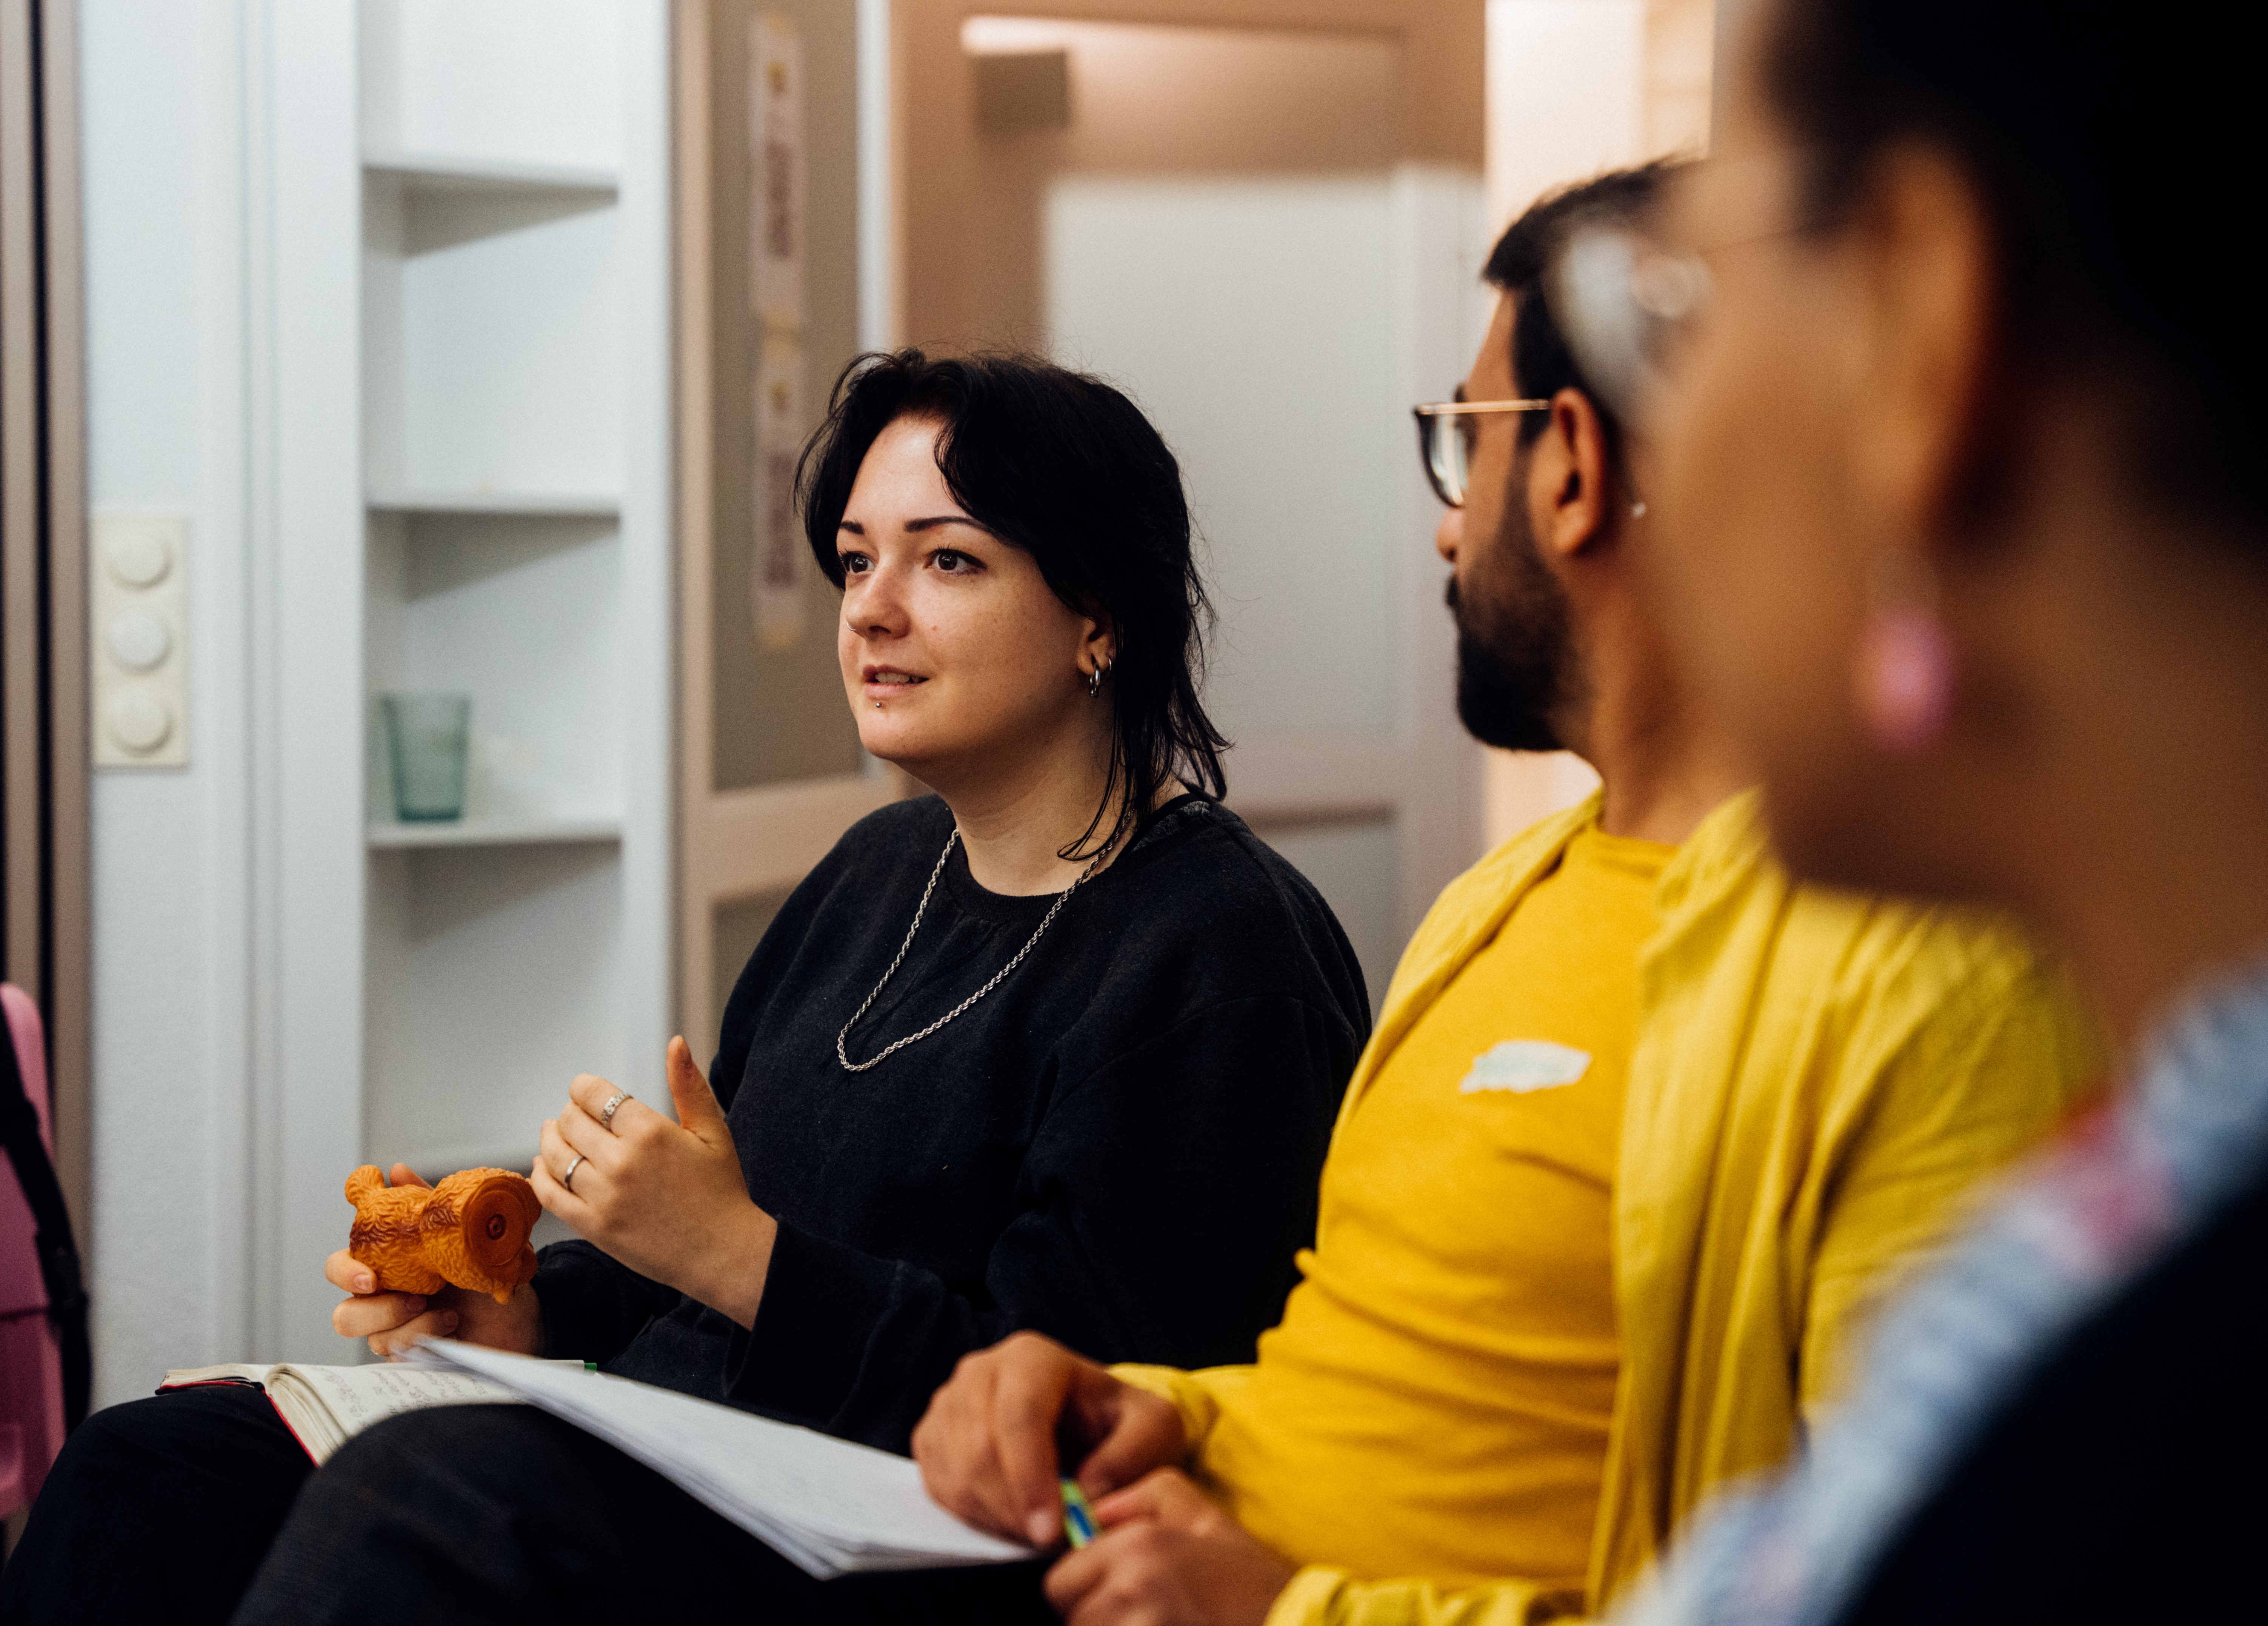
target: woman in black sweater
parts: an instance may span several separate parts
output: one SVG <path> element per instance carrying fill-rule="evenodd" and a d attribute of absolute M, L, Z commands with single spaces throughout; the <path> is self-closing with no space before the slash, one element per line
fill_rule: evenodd
<path fill-rule="evenodd" d="M 1200 1365 L 1247 1361 L 1291 1286 L 1338 1098 L 1368 1029 L 1367 1001 L 1353 953 L 1315 890 L 1221 806 L 1220 740 L 1197 698 L 1204 602 L 1176 463 L 1152 428 L 1116 389 L 1040 362 L 995 358 L 932 361 L 911 351 L 855 363 L 805 459 L 800 493 L 814 552 L 844 592 L 838 653 L 865 746 L 937 790 L 862 820 L 790 897 L 729 1001 L 711 1089 L 678 1039 L 666 1058 L 676 1122 L 603 1079 L 578 1077 L 532 1173 L 543 1203 L 585 1238 L 546 1248 L 536 1280 L 503 1307 L 478 1296 L 370 1293 L 364 1267 L 336 1254 L 337 1326 L 384 1354 L 437 1334 L 563 1357 L 897 1451 L 959 1357 L 1027 1327 L 1114 1358 Z M 155 1563 L 139 1584 L 104 1559 L 128 1546 L 161 1560 L 166 1617 L 222 1619 L 259 1570 L 239 1619 L 615 1617 L 729 1591 L 762 1619 L 1017 1615 L 1039 1607 L 1032 1578 L 1018 1569 L 812 1583 L 655 1474 L 540 1412 L 470 1408 L 411 1415 L 369 1430 L 314 1475 L 255 1394 L 189 1390 L 97 1414 L 60 1461 L 1 1596 L 11 1619 L 98 1619 L 157 1602 Z"/>

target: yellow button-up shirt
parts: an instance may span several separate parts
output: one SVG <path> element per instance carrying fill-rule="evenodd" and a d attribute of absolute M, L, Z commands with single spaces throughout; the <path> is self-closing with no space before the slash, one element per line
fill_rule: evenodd
<path fill-rule="evenodd" d="M 1410 1466 L 1387 1484 L 1374 1473 L 1335 1474 L 1300 1493 L 1386 1528 L 1412 1511 L 1385 1499 L 1413 1497 L 1421 1520 L 1459 1526 L 1403 1546 L 1336 1549 L 1271 1524 L 1264 1536 L 1304 1568 L 1277 1602 L 1269 1626 L 1510 1626 L 1596 1609 L 1632 1580 L 1716 1484 L 1777 1463 L 1837 1388 L 1866 1313 L 1891 1280 L 1948 1233 L 1985 1177 L 2044 1136 L 2090 1082 L 2100 1050 L 2066 985 L 2020 935 L 1976 914 L 1794 886 L 1767 853 L 1753 795 L 1717 809 L 1664 868 L 1653 898 L 1659 923 L 1638 958 L 1638 1022 L 1615 1157 L 1610 1236 L 1622 1361 L 1598 1481 L 1584 1583 L 1519 1566 L 1534 1542 L 1494 1504 L 1425 1496 L 1427 1465 L 1455 1463 L 1464 1443 L 1454 1427 L 1390 1440 Z M 1515 838 L 1444 891 L 1405 953 L 1344 1105 L 1323 1188 L 1387 1065 L 1597 812 L 1595 801 Z M 1189 1468 L 1233 1510 L 1277 1494 L 1230 1475 L 1245 1458 L 1214 1455 L 1214 1433 L 1255 1370 L 1123 1367 L 1121 1374 L 1173 1400 L 1191 1439 Z M 1400 1347 L 1374 1376 L 1381 1397 L 1470 1358 L 1469 1349 Z M 1479 1164 L 1445 1162 L 1442 1205 L 1469 1205 L 1485 1195 L 1451 1186 L 1487 1177 Z M 1359 1428 L 1360 1390 L 1342 1385 L 1330 1429 Z M 1338 1239 L 1319 1223 L 1319 1254 Z M 1299 1321 L 1303 1282 L 1285 1320 Z"/>

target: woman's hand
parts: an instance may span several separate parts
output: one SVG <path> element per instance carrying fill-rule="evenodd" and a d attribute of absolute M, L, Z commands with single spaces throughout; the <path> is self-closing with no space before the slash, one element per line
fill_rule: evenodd
<path fill-rule="evenodd" d="M 1063 1557 L 1046 1578 L 1045 1593 L 1070 1626 L 1262 1626 L 1295 1569 L 1229 1518 L 1178 1469 L 1162 1468 L 1094 1504 L 1095 1516 L 1105 1533 L 1086 1548 Z"/>
<path fill-rule="evenodd" d="M 569 1104 L 558 1119 L 546 1121 L 532 1182 L 543 1206 L 612 1257 L 726 1315 L 743 1328 L 754 1326 L 777 1225 L 752 1201 L 724 1113 L 681 1037 L 672 1039 L 667 1053 L 668 1081 L 679 1117 L 676 1123 L 631 1098 L 622 1101 L 609 1126 L 600 1120 L 616 1087 L 604 1078 L 581 1074 L 571 1084 Z"/>
<path fill-rule="evenodd" d="M 330 1255 L 326 1266 L 326 1279 L 352 1295 L 334 1309 L 334 1328 L 342 1336 L 365 1338 L 372 1352 L 392 1360 L 421 1337 L 451 1337 L 497 1349 L 533 1355 L 541 1354 L 541 1315 L 533 1284 L 522 1284 L 507 1303 L 499 1305 L 490 1296 L 449 1286 L 431 1296 L 376 1290 L 375 1272 L 342 1249 Z M 391 1186 L 423 1186 L 428 1183 L 398 1162 L 388 1177 Z"/>
<path fill-rule="evenodd" d="M 968 1523 L 1045 1548 L 1060 1539 L 1062 1519 L 1058 1447 L 1075 1463 L 1081 1489 L 1097 1497 L 1182 1457 L 1188 1446 L 1179 1414 L 1168 1401 L 1121 1381 L 1105 1369 L 1041 1334 L 1026 1331 L 961 1358 L 952 1378 L 936 1392 L 910 1442 L 932 1499 Z"/>

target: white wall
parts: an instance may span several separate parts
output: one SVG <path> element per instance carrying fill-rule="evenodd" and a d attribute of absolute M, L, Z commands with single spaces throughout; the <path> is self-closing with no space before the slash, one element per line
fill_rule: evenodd
<path fill-rule="evenodd" d="M 1132 394 L 1178 455 L 1221 625 L 1211 648 L 1205 705 L 1231 739 L 1265 731 L 1388 733 L 1393 726 L 1394 626 L 1379 607 L 1392 601 L 1398 549 L 1417 543 L 1399 528 L 1394 500 L 1407 458 L 1404 434 L 1382 432 L 1380 403 L 1390 398 L 1393 202 L 1389 173 L 1319 175 L 1181 176 L 1064 174 L 1050 185 L 1045 204 L 1045 318 L 1049 351 L 1058 361 L 1112 378 Z"/>
<path fill-rule="evenodd" d="M 1707 144 L 1716 21 L 1720 4 L 1729 11 L 1734 0 L 1488 0 L 1486 41 L 1486 185 L 1491 217 L 1499 228 L 1546 189 L 1607 168 L 1672 153 L 1698 155 Z"/>
<path fill-rule="evenodd" d="M 1671 153 L 1699 153 L 1707 139 L 1714 0 L 1487 0 L 1485 187 L 1490 217 L 1498 232 L 1544 192 L 1602 171 Z M 1566 753 L 1539 755 L 1491 751 L 1487 772 L 1485 828 L 1491 847 L 1547 814 L 1588 795 L 1599 780 L 1586 763 Z"/>
<path fill-rule="evenodd" d="M 164 1368 L 240 1356 L 247 1312 L 245 1089 L 248 1061 L 246 456 L 240 0 L 81 0 L 80 17 L 92 497 L 94 506 L 177 510 L 189 516 L 191 765 L 184 771 L 105 771 L 93 784 L 94 1105 L 92 1268 L 99 1403 L 146 1394 Z"/>
<path fill-rule="evenodd" d="M 1646 140 L 1646 0 L 1491 0 L 1487 9 L 1486 185 L 1491 218 L 1504 224 L 1549 188 L 1642 157 Z"/>
<path fill-rule="evenodd" d="M 1385 613 L 1410 561 L 1432 566 L 1397 507 L 1406 439 L 1380 409 L 1395 393 L 1393 240 L 1400 226 L 1389 172 L 1310 175 L 1061 175 L 1049 186 L 1044 214 L 1046 328 L 1050 354 L 1066 365 L 1098 372 L 1128 388 L 1179 456 L 1219 624 L 1209 645 L 1206 706 L 1232 741 L 1278 733 L 1315 740 L 1337 733 L 1391 738 L 1396 720 L 1397 619 Z M 1262 831 L 1316 885 L 1340 917 L 1376 1003 L 1408 937 L 1396 895 L 1397 831 L 1389 817 Z M 1239 760 L 1227 760 L 1233 793 Z"/>

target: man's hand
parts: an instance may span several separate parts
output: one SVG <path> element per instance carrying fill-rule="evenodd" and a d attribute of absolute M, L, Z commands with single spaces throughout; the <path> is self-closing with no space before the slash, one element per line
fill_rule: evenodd
<path fill-rule="evenodd" d="M 608 1124 L 600 1118 L 616 1086 L 593 1075 L 578 1075 L 560 1117 L 543 1124 L 541 1151 L 530 1179 L 542 1204 L 581 1236 L 630 1268 L 720 1312 L 745 1328 L 754 1326 L 777 1226 L 751 1199 L 725 1116 L 681 1036 L 671 1040 L 666 1057 L 668 1081 L 678 1114 L 677 1123 L 633 1098 L 624 1098 Z"/>
<path fill-rule="evenodd" d="M 1104 1368 L 1033 1332 L 1020 1332 L 991 1348 L 962 1357 L 952 1378 L 937 1391 L 911 1438 L 914 1454 L 932 1498 L 971 1524 L 1044 1548 L 1061 1538 L 1063 1518 L 1057 1449 L 1078 1465 L 1077 1479 L 1090 1497 L 1115 1490 L 1154 1468 L 1177 1461 L 1187 1448 L 1180 1417 L 1170 1403 L 1112 1377 Z"/>
<path fill-rule="evenodd" d="M 1262 1626 L 1276 1600 L 1295 1573 L 1293 1568 L 1239 1526 L 1177 1469 L 1161 1468 L 1095 1504 L 1095 1515 L 1106 1532 L 1090 1545 L 1061 1559 L 1045 1579 L 1046 1596 L 1071 1626 Z"/>
<path fill-rule="evenodd" d="M 447 1337 L 519 1353 L 541 1354 L 541 1316 L 533 1284 L 522 1284 L 506 1304 L 499 1304 L 490 1296 L 448 1286 L 430 1296 L 376 1290 L 375 1273 L 342 1249 L 332 1253 L 326 1264 L 326 1279 L 352 1295 L 334 1308 L 334 1327 L 342 1336 L 365 1338 L 372 1352 L 391 1360 L 422 1336 Z M 394 1186 L 427 1185 L 404 1164 L 395 1164 L 388 1180 Z"/>

